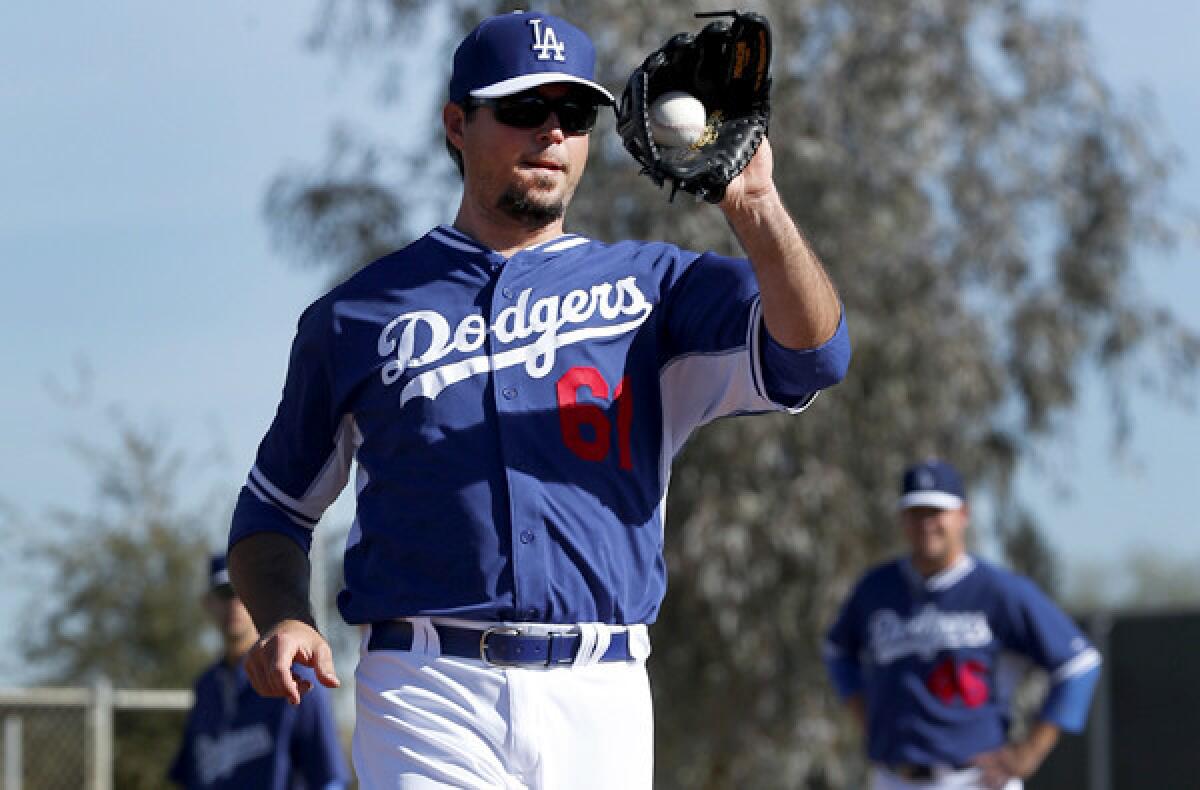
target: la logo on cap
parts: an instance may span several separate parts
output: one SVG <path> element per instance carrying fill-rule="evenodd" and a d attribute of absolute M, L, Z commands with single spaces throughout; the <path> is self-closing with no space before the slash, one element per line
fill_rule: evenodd
<path fill-rule="evenodd" d="M 918 472 L 916 483 L 920 489 L 932 489 L 934 486 L 934 479 L 932 474 L 928 469 L 923 469 Z"/>
<path fill-rule="evenodd" d="M 543 33 L 541 25 L 543 20 L 537 18 L 528 20 L 533 29 L 534 42 L 530 48 L 537 53 L 537 59 L 543 61 L 550 60 L 553 52 L 553 60 L 560 62 L 565 62 L 565 43 L 559 41 L 553 28 L 547 25 Z"/>

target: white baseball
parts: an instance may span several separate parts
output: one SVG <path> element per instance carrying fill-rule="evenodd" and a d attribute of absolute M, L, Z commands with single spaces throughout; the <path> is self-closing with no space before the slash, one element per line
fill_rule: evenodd
<path fill-rule="evenodd" d="M 707 121 L 707 112 L 702 102 L 683 91 L 671 91 L 661 95 L 650 106 L 650 126 L 656 144 L 663 147 L 687 147 L 698 141 L 705 131 Z"/>

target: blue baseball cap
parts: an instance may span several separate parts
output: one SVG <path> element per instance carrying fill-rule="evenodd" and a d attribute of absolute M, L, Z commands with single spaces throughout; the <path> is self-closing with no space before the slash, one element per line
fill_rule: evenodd
<path fill-rule="evenodd" d="M 949 463 L 938 459 L 928 459 L 909 467 L 904 473 L 899 508 L 904 509 L 915 507 L 929 507 L 947 510 L 954 510 L 962 507 L 966 500 L 962 479 L 957 470 Z"/>
<path fill-rule="evenodd" d="M 210 589 L 214 589 L 231 584 L 227 566 L 226 555 L 222 554 L 213 554 L 209 560 L 209 583 Z"/>
<path fill-rule="evenodd" d="M 609 103 L 614 103 L 613 95 L 594 80 L 595 49 L 588 35 L 563 19 L 545 13 L 516 11 L 487 18 L 465 37 L 455 52 L 449 88 L 449 100 L 460 104 L 469 96 L 480 98 L 497 98 L 512 95 L 543 84 L 567 82 L 588 86 Z"/>

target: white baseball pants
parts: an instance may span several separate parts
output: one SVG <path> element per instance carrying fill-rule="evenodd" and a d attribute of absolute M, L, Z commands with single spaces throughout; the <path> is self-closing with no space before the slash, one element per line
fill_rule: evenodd
<path fill-rule="evenodd" d="M 651 790 L 653 774 L 653 714 L 645 660 L 650 648 L 645 626 L 631 627 L 630 642 L 635 661 L 585 664 L 552 668 L 498 668 L 478 660 L 439 656 L 436 636 L 427 620 L 412 619 L 417 631 L 412 651 L 366 650 L 370 630 L 366 627 L 356 677 L 356 726 L 353 741 L 353 760 L 362 790 L 609 790 Z M 443 621 L 451 624 L 487 627 L 453 621 Z"/>

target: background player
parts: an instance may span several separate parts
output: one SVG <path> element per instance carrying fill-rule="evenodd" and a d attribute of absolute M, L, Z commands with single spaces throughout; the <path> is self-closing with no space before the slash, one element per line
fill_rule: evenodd
<path fill-rule="evenodd" d="M 458 46 L 442 118 L 447 140 L 464 176 L 463 196 L 456 219 L 361 271 L 311 306 L 300 320 L 281 404 L 237 504 L 230 539 L 233 579 L 263 633 L 247 664 L 258 691 L 298 702 L 307 684 L 289 671 L 294 659 L 313 666 L 321 684 L 337 684 L 328 644 L 316 630 L 308 599 L 307 552 L 317 520 L 345 483 L 352 460 L 357 460 L 357 516 L 345 554 L 346 587 L 337 600 L 346 622 L 366 625 L 356 679 L 355 767 L 364 788 L 649 788 L 652 780 L 652 712 L 644 662 L 650 650 L 646 626 L 655 619 L 665 588 L 662 509 L 672 459 L 694 427 L 727 414 L 801 408 L 844 375 L 850 349 L 838 295 L 778 199 L 766 142 L 720 204 L 750 261 L 692 253 L 664 243 L 601 243 L 564 231 L 564 212 L 583 173 L 597 109 L 613 99 L 594 79 L 594 48 L 585 34 L 562 19 L 536 12 L 489 17 Z"/>
<path fill-rule="evenodd" d="M 289 706 L 282 700 L 261 698 L 250 686 L 242 663 L 245 655 L 259 637 L 252 620 L 230 585 L 224 554 L 211 557 L 209 567 L 210 586 L 204 604 L 221 636 L 224 654 L 195 684 L 195 704 L 189 715 L 181 747 L 169 772 L 171 781 L 190 789 L 340 790 L 346 786 L 348 772 L 337 736 L 327 693 L 322 689 L 306 696 L 299 706 Z"/>
<path fill-rule="evenodd" d="M 913 465 L 903 476 L 900 517 L 911 554 L 870 570 L 858 583 L 829 632 L 824 654 L 835 688 L 865 728 L 868 756 L 874 765 L 873 790 L 908 788 L 1021 788 L 1021 780 L 1032 775 L 1056 743 L 1060 730 L 1081 731 L 1102 661 L 1071 620 L 1028 579 L 979 560 L 965 552 L 969 513 L 961 477 L 951 465 L 937 459 Z M 1051 687 L 1028 737 L 1019 743 L 1008 743 L 1011 694 L 1030 662 L 1049 672 Z"/>

